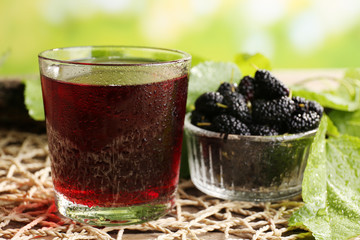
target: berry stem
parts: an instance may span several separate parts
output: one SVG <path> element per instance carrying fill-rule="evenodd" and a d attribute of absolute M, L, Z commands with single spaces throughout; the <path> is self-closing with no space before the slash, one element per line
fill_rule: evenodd
<path fill-rule="evenodd" d="M 228 108 L 228 106 L 221 103 L 216 103 L 216 105 L 222 108 L 226 108 L 224 109 Z"/>
<path fill-rule="evenodd" d="M 234 69 L 232 69 L 231 77 L 230 81 L 231 85 L 233 83 Z"/>
<path fill-rule="evenodd" d="M 259 70 L 260 69 L 256 64 L 252 63 L 251 62 L 252 68 L 253 66 L 255 70 Z"/>
<path fill-rule="evenodd" d="M 195 125 L 199 126 L 211 126 L 211 123 L 209 122 L 200 122 Z"/>

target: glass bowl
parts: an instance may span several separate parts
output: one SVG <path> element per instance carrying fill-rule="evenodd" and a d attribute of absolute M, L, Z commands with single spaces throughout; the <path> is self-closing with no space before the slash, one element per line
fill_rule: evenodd
<path fill-rule="evenodd" d="M 305 169 L 310 148 L 316 133 L 317 129 L 297 134 L 287 134 L 276 136 L 246 136 L 229 134 L 229 135 L 222 134 L 202 129 L 190 123 L 190 112 L 185 116 L 185 133 L 188 151 L 188 158 L 191 178 L 195 186 L 200 190 L 208 195 L 224 199 L 259 202 L 274 201 L 291 198 L 301 193 L 301 188 L 304 170 Z"/>

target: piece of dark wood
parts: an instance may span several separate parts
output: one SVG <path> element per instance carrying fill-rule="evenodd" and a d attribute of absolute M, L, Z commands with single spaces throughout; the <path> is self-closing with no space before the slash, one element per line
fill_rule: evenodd
<path fill-rule="evenodd" d="M 25 86 L 23 82 L 19 79 L 15 78 L 4 78 L 0 80 L 0 128 L 14 129 L 18 130 L 41 133 L 45 132 L 45 125 L 44 121 L 36 121 L 29 116 L 28 111 L 25 105 L 25 101 L 24 94 Z"/>

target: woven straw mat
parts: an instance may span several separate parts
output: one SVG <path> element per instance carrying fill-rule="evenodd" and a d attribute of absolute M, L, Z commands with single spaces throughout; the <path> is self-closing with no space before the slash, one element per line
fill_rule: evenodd
<path fill-rule="evenodd" d="M 189 180 L 180 180 L 175 207 L 171 212 L 159 220 L 137 225 L 109 227 L 95 227 L 84 224 L 77 223 L 60 215 L 57 211 L 54 200 L 46 135 L 42 135 L 6 130 L 0 130 L 0 238 L 7 239 L 130 239 L 130 236 L 143 236 L 135 239 L 261 239 L 285 239 L 290 240 L 312 235 L 308 232 L 300 229 L 292 229 L 288 227 L 288 220 L 292 213 L 302 206 L 301 199 L 271 203 L 257 203 L 230 201 L 225 201 L 205 195 L 198 191 Z"/>

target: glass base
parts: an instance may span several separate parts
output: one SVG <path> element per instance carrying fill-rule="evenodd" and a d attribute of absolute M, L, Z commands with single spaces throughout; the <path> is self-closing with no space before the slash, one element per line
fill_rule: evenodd
<path fill-rule="evenodd" d="M 103 226 L 114 226 L 125 225 L 138 224 L 149 221 L 158 219 L 164 215 L 169 212 L 173 205 L 170 200 L 167 204 L 148 204 L 124 207 L 97 207 L 99 206 L 90 207 L 83 205 L 74 203 L 68 200 L 61 194 L 55 191 L 56 197 L 56 202 L 58 210 L 62 215 L 78 222 L 85 223 L 90 225 Z"/>

